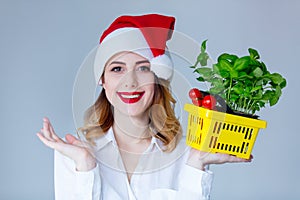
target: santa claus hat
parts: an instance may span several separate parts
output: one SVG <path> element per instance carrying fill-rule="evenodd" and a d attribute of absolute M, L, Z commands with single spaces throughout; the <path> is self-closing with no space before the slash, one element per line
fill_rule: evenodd
<path fill-rule="evenodd" d="M 134 52 L 144 57 L 150 61 L 151 65 L 151 70 L 159 77 L 167 80 L 171 79 L 173 72 L 173 63 L 167 50 L 166 43 L 172 36 L 174 28 L 175 18 L 173 17 L 156 14 L 146 14 L 148 15 L 134 16 L 120 16 L 104 31 L 100 39 L 100 42 L 96 54 L 94 64 L 94 73 L 96 81 L 99 85 L 101 82 L 100 78 L 104 70 L 106 62 L 115 54 L 124 51 L 129 51 Z"/>

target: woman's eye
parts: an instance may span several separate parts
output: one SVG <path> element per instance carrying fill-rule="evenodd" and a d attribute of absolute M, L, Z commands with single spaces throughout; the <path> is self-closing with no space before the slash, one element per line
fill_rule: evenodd
<path fill-rule="evenodd" d="M 118 66 L 116 67 L 114 67 L 110 70 L 114 72 L 118 72 L 122 71 L 122 67 Z"/>
<path fill-rule="evenodd" d="M 140 71 L 142 71 L 146 72 L 150 71 L 150 67 L 148 66 L 141 66 L 137 69 Z"/>

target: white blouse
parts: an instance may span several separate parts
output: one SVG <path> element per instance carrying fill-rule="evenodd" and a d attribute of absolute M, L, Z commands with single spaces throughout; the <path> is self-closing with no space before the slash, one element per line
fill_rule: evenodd
<path fill-rule="evenodd" d="M 55 151 L 55 199 L 58 200 L 155 200 L 180 200 L 184 199 L 197 200 L 209 199 L 213 175 L 211 171 L 202 171 L 185 164 L 189 153 L 190 148 L 185 145 L 184 137 L 172 153 L 162 152 L 163 146 L 161 141 L 153 137 L 150 145 L 146 151 L 140 157 L 139 162 L 129 182 L 122 161 L 114 136 L 112 128 L 102 137 L 96 141 L 95 153 L 97 160 L 97 166 L 89 172 L 82 172 L 76 171 L 74 161 Z"/>

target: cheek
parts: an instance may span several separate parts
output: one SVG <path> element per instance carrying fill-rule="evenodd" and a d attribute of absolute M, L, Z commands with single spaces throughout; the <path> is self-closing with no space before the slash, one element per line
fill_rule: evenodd
<path fill-rule="evenodd" d="M 150 85 L 149 83 L 145 89 L 147 92 L 148 90 L 147 94 L 147 98 L 149 102 L 153 102 L 152 101 L 154 97 L 155 92 L 154 89 L 154 85 L 152 82 Z"/>
<path fill-rule="evenodd" d="M 116 95 L 116 91 L 115 93 L 116 88 L 117 87 L 110 83 L 103 83 L 103 88 L 105 91 L 106 96 L 110 103 L 112 104 L 114 99 L 117 97 L 115 97 Z"/>
<path fill-rule="evenodd" d="M 104 89 L 108 92 L 110 92 L 110 91 L 115 89 L 117 86 L 118 82 L 118 78 L 116 78 L 113 76 L 107 75 L 106 72 L 103 79 L 103 83 L 102 85 Z"/>
<path fill-rule="evenodd" d="M 139 81 L 138 81 L 140 86 L 142 86 L 147 87 L 151 89 L 151 87 L 154 87 L 155 79 L 153 74 L 152 73 L 150 74 L 146 74 L 148 75 L 142 74 L 137 76 Z"/>

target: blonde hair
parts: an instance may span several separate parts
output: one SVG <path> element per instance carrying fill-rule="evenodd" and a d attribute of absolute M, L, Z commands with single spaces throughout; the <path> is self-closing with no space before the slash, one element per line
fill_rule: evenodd
<path fill-rule="evenodd" d="M 164 151 L 169 152 L 175 149 L 175 148 L 182 136 L 182 129 L 180 124 L 177 118 L 176 119 L 174 108 L 176 101 L 173 97 L 170 90 L 170 82 L 166 80 L 159 78 L 155 75 L 155 89 L 153 101 L 152 105 L 149 109 L 149 114 L 150 122 L 149 127 L 153 130 L 152 134 L 164 144 Z M 89 107 L 85 113 L 84 122 L 84 126 L 79 129 L 85 136 L 88 141 L 93 144 L 96 139 L 104 135 L 114 123 L 113 112 L 113 108 L 106 96 L 104 88 L 97 99 L 95 103 L 90 107 Z"/>

